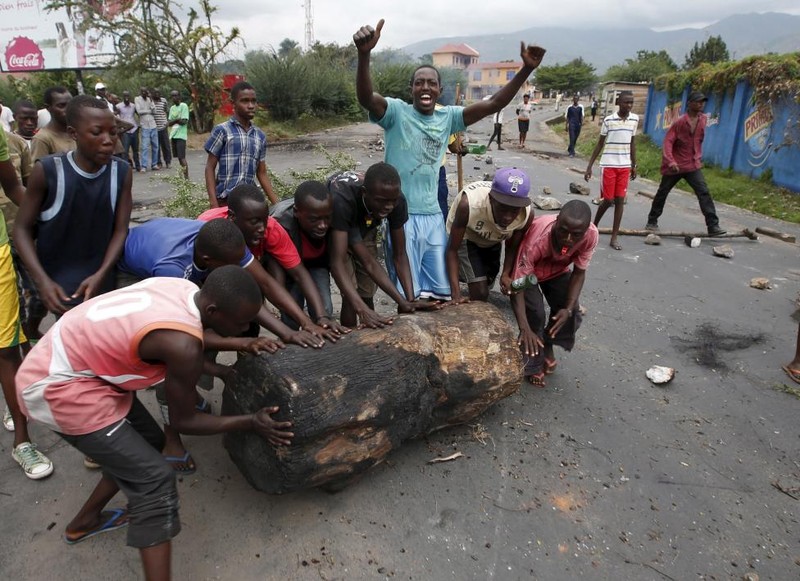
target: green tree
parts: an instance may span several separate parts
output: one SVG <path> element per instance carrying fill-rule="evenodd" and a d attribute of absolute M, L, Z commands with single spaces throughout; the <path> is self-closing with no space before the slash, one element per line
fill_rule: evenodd
<path fill-rule="evenodd" d="M 310 57 L 318 59 L 322 62 L 326 62 L 332 67 L 338 69 L 344 68 L 345 69 L 355 71 L 358 55 L 355 45 L 351 43 L 347 45 L 341 46 L 335 43 L 324 44 L 317 41 L 307 53 Z"/>
<path fill-rule="evenodd" d="M 462 95 L 467 95 L 467 76 L 464 70 L 455 68 L 447 68 L 439 69 L 442 84 L 440 96 L 438 102 L 444 105 L 454 105 L 456 97 L 456 87 L 459 86 Z"/>
<path fill-rule="evenodd" d="M 212 18 L 217 9 L 207 0 L 199 0 L 197 9 L 192 7 L 184 15 L 182 6 L 169 0 L 149 0 L 141 10 L 132 10 L 123 17 L 106 17 L 97 7 L 99 3 L 89 0 L 54 0 L 45 8 L 79 7 L 90 16 L 94 28 L 113 37 L 118 48 L 118 56 L 113 66 L 126 74 L 157 71 L 181 87 L 184 93 L 192 95 L 195 131 L 209 131 L 214 125 L 214 113 L 221 101 L 221 82 L 214 65 L 233 46 L 240 42 L 240 30 L 235 27 L 226 32 L 213 24 Z"/>
<path fill-rule="evenodd" d="M 604 80 L 611 81 L 648 82 L 661 75 L 677 71 L 678 67 L 668 53 L 664 50 L 658 51 L 639 50 L 635 59 L 626 59 L 624 63 L 612 66 L 605 72 Z"/>
<path fill-rule="evenodd" d="M 431 53 L 426 53 L 418 57 L 417 61 L 419 65 L 432 65 L 433 63 L 433 58 Z"/>
<path fill-rule="evenodd" d="M 401 64 L 414 62 L 414 59 L 407 53 L 401 49 L 386 48 L 374 52 L 371 56 L 371 62 L 372 66 L 380 66 L 394 64 Z"/>
<path fill-rule="evenodd" d="M 379 67 L 372 67 L 371 74 L 374 91 L 386 97 L 392 97 L 404 100 L 410 103 L 410 83 L 412 75 L 416 65 L 412 63 L 386 65 Z"/>
<path fill-rule="evenodd" d="M 730 56 L 726 45 L 721 36 L 712 36 L 701 44 L 695 43 L 693 47 L 687 55 L 683 66 L 684 70 L 694 69 L 703 63 L 715 64 L 721 62 L 726 62 L 730 60 Z"/>
<path fill-rule="evenodd" d="M 288 58 L 293 55 L 300 54 L 300 46 L 298 42 L 288 38 L 285 38 L 280 44 L 277 53 L 278 57 L 284 59 Z"/>
<path fill-rule="evenodd" d="M 557 64 L 552 66 L 540 66 L 536 72 L 536 85 L 543 90 L 555 90 L 571 94 L 589 89 L 596 82 L 595 68 L 580 57 L 564 65 Z"/>
<path fill-rule="evenodd" d="M 342 52 L 338 58 L 332 58 L 332 46 L 316 44 L 307 54 L 293 53 L 284 59 L 273 52 L 255 51 L 248 52 L 245 57 L 245 71 L 249 81 L 256 89 L 260 102 L 265 104 L 272 118 L 279 121 L 291 120 L 306 115 L 318 117 L 331 116 L 353 117 L 359 114 L 356 102 L 354 74 L 349 68 L 350 56 Z"/>

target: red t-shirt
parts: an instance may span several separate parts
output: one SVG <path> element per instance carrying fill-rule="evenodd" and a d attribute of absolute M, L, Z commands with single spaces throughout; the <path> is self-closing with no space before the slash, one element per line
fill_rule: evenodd
<path fill-rule="evenodd" d="M 553 227 L 558 215 L 546 215 L 534 219 L 528 229 L 520 245 L 512 278 L 517 278 L 534 273 L 538 280 L 542 282 L 556 277 L 568 271 L 571 264 L 583 270 L 587 269 L 599 239 L 597 227 L 591 224 L 584 237 L 571 248 L 567 253 L 562 255 L 553 249 L 551 239 Z"/>
<path fill-rule="evenodd" d="M 264 236 L 257 246 L 248 246 L 253 255 L 260 260 L 265 253 L 273 257 L 283 269 L 287 270 L 297 267 L 301 262 L 300 256 L 286 231 L 272 218 L 268 216 Z M 228 207 L 209 208 L 196 219 L 205 222 L 220 218 L 227 218 Z"/>
<path fill-rule="evenodd" d="M 320 244 L 314 245 L 301 231 L 300 235 L 301 243 L 301 250 L 300 255 L 304 261 L 311 261 L 320 258 L 326 254 L 327 250 L 327 243 L 326 239 L 323 239 Z"/>

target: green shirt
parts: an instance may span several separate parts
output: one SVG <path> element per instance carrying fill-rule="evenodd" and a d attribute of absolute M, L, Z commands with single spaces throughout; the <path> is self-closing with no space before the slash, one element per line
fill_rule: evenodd
<path fill-rule="evenodd" d="M 168 116 L 168 122 L 184 119 L 188 122 L 184 124 L 176 124 L 170 126 L 170 139 L 178 139 L 187 140 L 188 134 L 189 109 L 186 103 L 181 102 L 179 105 L 171 105 Z"/>
<path fill-rule="evenodd" d="M 0 163 L 10 162 L 9 149 L 5 133 L 6 132 L 0 129 Z M 5 219 L 1 211 L 0 214 L 0 247 L 9 244 L 9 239 Z"/>

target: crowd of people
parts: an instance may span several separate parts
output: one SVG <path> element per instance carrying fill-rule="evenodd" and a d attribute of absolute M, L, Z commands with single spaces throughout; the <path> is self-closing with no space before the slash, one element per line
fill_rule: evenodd
<path fill-rule="evenodd" d="M 17 133 L 0 132 L 0 182 L 9 200 L 0 219 L 0 377 L 7 408 L 2 422 L 14 435 L 13 456 L 29 479 L 42 479 L 53 473 L 53 463 L 30 442 L 29 419 L 48 427 L 83 454 L 85 465 L 102 469 L 100 481 L 63 533 L 69 545 L 127 525 L 129 545 L 140 550 L 146 579 L 170 578 L 170 541 L 180 530 L 175 474 L 191 474 L 197 467 L 180 434 L 214 434 L 234 430 L 254 430 L 276 447 L 292 445 L 292 421 L 275 419 L 276 407 L 243 416 L 215 416 L 196 388 L 207 377 L 228 377 L 231 368 L 215 362 L 218 351 L 273 353 L 289 343 L 316 350 L 360 327 L 380 328 L 392 324 L 394 317 L 376 312 L 374 298 L 379 287 L 395 302 L 398 314 L 454 307 L 468 301 L 486 301 L 495 280 L 510 299 L 525 363 L 524 378 L 539 388 L 558 367 L 554 346 L 572 350 L 581 320 L 580 295 L 599 234 L 587 203 L 570 200 L 557 215 L 535 216 L 530 204 L 530 179 L 522 169 L 499 168 L 491 181 L 472 182 L 458 193 L 444 216 L 439 197 L 440 164 L 453 135 L 487 116 L 502 124 L 501 110 L 511 102 L 546 53 L 541 47 L 520 45 L 522 67 L 493 98 L 465 106 L 436 106 L 442 90 L 440 72 L 427 64 L 415 69 L 410 84 L 410 103 L 374 92 L 369 61 L 384 22 L 360 28 L 353 37 L 358 53 L 356 95 L 371 120 L 385 130 L 386 158 L 363 172 L 348 171 L 298 185 L 293 198 L 278 201 L 266 172 L 267 137 L 253 122 L 257 105 L 256 89 L 242 81 L 230 89 L 233 117 L 214 128 L 206 143 L 205 181 L 210 208 L 195 220 L 160 218 L 130 229 L 132 173 L 167 167 L 177 157 L 185 175 L 188 108 L 173 90 L 169 109 L 158 91 L 143 89 L 132 102 L 127 91 L 117 103 L 98 82 L 95 96 L 72 96 L 63 86 L 50 89 L 43 95 L 50 121 L 36 132 L 37 110 L 29 101 L 15 107 Z M 616 117 L 609 120 L 587 169 L 602 151 L 604 195 L 595 223 L 613 203 L 617 229 L 628 179 L 636 176 L 629 98 L 623 94 Z M 163 431 L 135 394 L 154 386 L 164 425 Z M 522 148 L 531 113 L 527 98 L 517 110 Z M 127 507 L 110 509 L 106 505 L 120 489 L 128 499 Z M 334 317 L 331 276 L 341 293 L 339 320 Z M 698 181 L 689 169 L 664 183 L 663 199 L 679 176 Z M 48 311 L 57 319 L 45 335 L 38 328 Z M 378 260 L 379 231 L 384 227 L 385 269 Z M 281 312 L 278 319 L 265 307 L 264 298 Z M 628 169 L 613 177 L 605 177 L 606 168 Z M 654 225 L 664 201 L 650 213 Z M 577 117 L 567 112 L 568 129 Z M 612 137 L 627 130 L 629 139 Z"/>

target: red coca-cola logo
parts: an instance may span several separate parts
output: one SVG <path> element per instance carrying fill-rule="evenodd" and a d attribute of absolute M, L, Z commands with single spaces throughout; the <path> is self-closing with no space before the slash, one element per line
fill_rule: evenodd
<path fill-rule="evenodd" d="M 26 37 L 16 37 L 6 46 L 5 55 L 6 69 L 11 72 L 18 71 L 32 71 L 44 69 L 44 57 L 38 45 L 32 40 Z"/>

